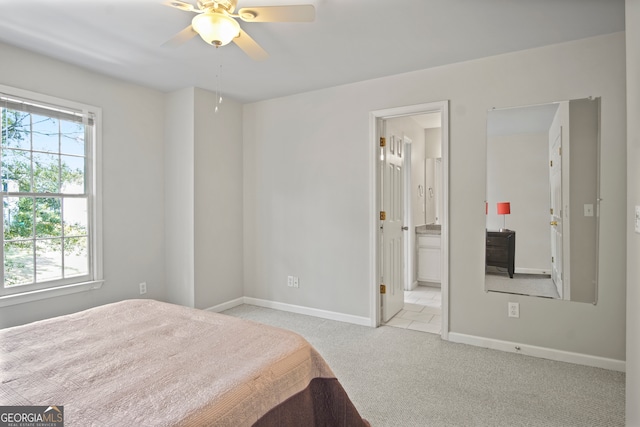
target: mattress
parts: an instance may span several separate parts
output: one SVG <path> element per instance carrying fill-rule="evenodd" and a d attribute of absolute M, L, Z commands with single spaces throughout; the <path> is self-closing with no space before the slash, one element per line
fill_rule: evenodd
<path fill-rule="evenodd" d="M 303 337 L 289 331 L 229 316 L 151 300 L 126 300 L 76 313 L 0 330 L 0 406 L 45 405 L 64 406 L 64 421 L 66 426 L 312 426 L 366 426 L 341 385 L 323 358 Z"/>

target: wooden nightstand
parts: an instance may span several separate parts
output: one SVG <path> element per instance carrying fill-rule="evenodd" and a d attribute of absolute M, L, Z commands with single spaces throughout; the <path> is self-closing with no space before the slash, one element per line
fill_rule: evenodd
<path fill-rule="evenodd" d="M 515 231 L 511 230 L 506 230 L 504 231 L 487 231 L 486 236 L 486 265 L 498 267 L 507 268 L 510 279 L 513 278 L 515 266 Z"/>

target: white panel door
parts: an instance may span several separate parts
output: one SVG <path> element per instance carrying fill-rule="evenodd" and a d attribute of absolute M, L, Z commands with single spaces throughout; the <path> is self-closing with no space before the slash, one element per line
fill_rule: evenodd
<path fill-rule="evenodd" d="M 570 294 L 569 241 L 569 168 L 569 102 L 561 102 L 559 106 L 549 131 L 549 155 L 550 167 L 549 171 L 550 185 L 550 230 L 552 265 L 552 278 L 561 299 L 570 299 Z"/>
<path fill-rule="evenodd" d="M 381 284 L 384 284 L 385 292 L 381 294 L 381 301 L 382 309 L 381 320 L 386 323 L 404 307 L 404 239 L 403 234 L 404 208 L 403 191 L 404 175 L 403 166 L 404 158 L 403 149 L 404 142 L 402 136 L 389 131 L 379 132 L 385 136 L 385 146 L 381 148 L 381 165 L 380 169 L 382 186 L 381 207 L 386 219 L 380 219 L 381 265 Z"/>
<path fill-rule="evenodd" d="M 562 220 L 562 173 L 560 152 L 562 145 L 561 127 L 559 127 L 557 132 L 553 132 L 550 141 L 550 150 L 549 154 L 550 162 L 550 231 L 552 272 L 551 277 L 561 298 L 562 298 L 562 268 L 563 264 L 562 253 L 562 229 L 563 225 Z"/>

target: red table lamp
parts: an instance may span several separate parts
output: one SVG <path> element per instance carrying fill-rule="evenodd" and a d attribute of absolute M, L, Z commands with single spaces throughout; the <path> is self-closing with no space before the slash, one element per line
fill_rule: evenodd
<path fill-rule="evenodd" d="M 499 230 L 501 231 L 506 231 L 506 219 L 505 215 L 511 214 L 510 213 L 510 202 L 498 202 L 497 205 L 497 214 L 499 215 L 503 215 L 503 228 Z"/>

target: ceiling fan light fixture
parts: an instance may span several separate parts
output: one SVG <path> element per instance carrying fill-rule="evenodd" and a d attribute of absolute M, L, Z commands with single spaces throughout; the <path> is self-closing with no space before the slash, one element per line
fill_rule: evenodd
<path fill-rule="evenodd" d="M 211 12 L 202 13 L 194 17 L 192 21 L 192 27 L 201 37 L 206 42 L 217 47 L 225 45 L 229 43 L 240 34 L 240 26 L 236 20 L 228 16 L 221 13 Z"/>
<path fill-rule="evenodd" d="M 255 11 L 249 10 L 243 10 L 240 14 L 240 16 L 243 20 L 248 21 L 254 20 L 257 16 L 257 14 Z"/>

